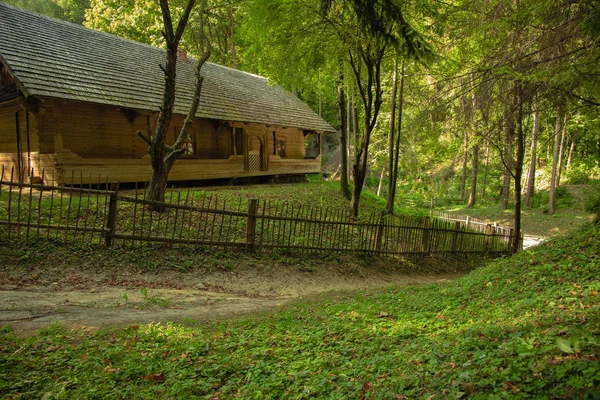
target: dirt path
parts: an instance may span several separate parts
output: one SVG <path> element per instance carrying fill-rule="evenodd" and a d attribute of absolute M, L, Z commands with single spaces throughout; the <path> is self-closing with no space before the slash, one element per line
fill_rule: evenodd
<path fill-rule="evenodd" d="M 0 266 L 0 326 L 11 325 L 19 334 L 25 334 L 57 322 L 76 328 L 94 329 L 103 326 L 137 324 L 153 322 L 180 321 L 185 319 L 208 320 L 227 318 L 269 310 L 295 300 L 348 292 L 397 284 L 417 284 L 439 282 L 455 279 L 463 274 L 459 269 L 447 268 L 428 274 L 406 269 L 406 265 L 392 264 L 345 264 L 323 263 L 310 268 L 287 265 L 240 264 L 231 270 L 215 269 L 196 269 L 185 273 L 170 270 L 154 271 L 140 271 L 128 268 L 95 268 L 85 264 L 50 267 L 45 264 L 32 267 Z"/>
<path fill-rule="evenodd" d="M 526 249 L 537 245 L 548 239 L 548 238 L 544 237 L 534 236 L 525 234 L 523 237 L 523 249 Z"/>
<path fill-rule="evenodd" d="M 176 321 L 188 318 L 198 320 L 216 319 L 236 316 L 267 309 L 284 304 L 289 299 L 257 298 L 194 290 L 160 289 L 149 289 L 146 298 L 138 291 L 129 291 L 123 288 L 99 287 L 92 292 L 84 291 L 0 291 L 0 300 L 4 306 L 0 313 L 0 325 L 10 324 L 18 332 L 27 332 L 45 327 L 54 321 L 73 327 L 84 327 L 93 329 L 101 326 L 135 324 L 154 322 Z M 128 301 L 123 298 L 125 293 Z"/>

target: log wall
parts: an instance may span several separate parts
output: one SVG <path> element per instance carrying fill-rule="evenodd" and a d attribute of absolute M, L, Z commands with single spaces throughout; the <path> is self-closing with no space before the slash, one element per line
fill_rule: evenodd
<path fill-rule="evenodd" d="M 78 183 L 96 183 L 99 178 L 124 182 L 148 181 L 151 173 L 147 145 L 136 133 L 138 129 L 147 135 L 155 130 L 156 113 L 79 102 L 44 99 L 37 113 L 29 112 L 29 122 L 31 166 L 37 171 L 46 170 L 46 182 L 50 182 L 50 177 L 54 174 L 53 182 L 61 184 Z M 259 124 L 233 123 L 197 118 L 192 126 L 191 136 L 195 154 L 186 156 L 177 161 L 169 177 L 170 180 L 196 180 L 293 173 L 316 173 L 320 171 L 320 159 L 304 160 L 304 138 L 301 130 L 294 128 L 270 127 Z M 17 165 L 16 132 L 15 113 L 18 112 L 21 129 L 21 148 L 26 150 L 24 146 L 27 114 L 19 104 L 0 106 L 0 165 L 4 165 L 7 170 Z M 248 151 L 253 137 L 259 137 L 263 147 L 262 171 L 249 171 L 248 160 L 243 155 L 233 156 L 233 134 L 235 126 L 244 129 L 244 152 Z M 174 115 L 167 136 L 166 144 L 172 144 L 184 121 L 184 116 Z M 281 140 L 285 141 L 285 153 L 283 158 L 277 154 L 277 142 Z M 27 165 L 27 150 L 20 152 L 24 161 L 20 164 Z"/>
<path fill-rule="evenodd" d="M 12 168 L 16 169 L 14 174 L 22 179 L 29 176 L 32 170 L 34 176 L 39 176 L 46 160 L 50 165 L 53 165 L 52 160 L 49 160 L 47 156 L 40 156 L 40 144 L 38 132 L 38 119 L 35 114 L 27 111 L 17 102 L 11 103 L 13 104 L 0 106 L 0 165 L 3 165 L 5 170 L 4 177 L 8 177 Z"/>

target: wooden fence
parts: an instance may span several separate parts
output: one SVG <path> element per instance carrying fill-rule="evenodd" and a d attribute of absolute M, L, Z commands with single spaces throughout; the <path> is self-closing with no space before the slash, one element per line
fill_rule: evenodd
<path fill-rule="evenodd" d="M 513 237 L 514 233 L 514 228 L 501 225 L 495 222 L 491 222 L 474 218 L 470 216 L 450 213 L 446 213 L 434 210 L 430 210 L 430 215 L 435 218 L 446 221 L 456 222 L 466 229 L 469 230 L 486 233 L 492 230 L 501 235 Z M 519 251 L 522 251 L 523 247 L 523 232 L 520 232 L 520 242 Z"/>
<path fill-rule="evenodd" d="M 65 242 L 72 241 L 103 246 L 135 246 L 150 243 L 161 243 L 167 246 L 192 246 L 227 249 L 236 248 L 251 252 L 260 251 L 275 251 L 298 254 L 338 252 L 380 256 L 444 254 L 481 254 L 496 255 L 509 253 L 511 236 L 491 229 L 484 232 L 469 230 L 459 224 L 435 218 L 417 218 L 389 216 L 384 213 L 373 214 L 364 220 L 354 220 L 347 209 L 336 209 L 243 198 L 230 200 L 192 190 L 183 191 L 170 189 L 163 204 L 146 200 L 145 190 L 119 191 L 117 182 L 94 186 L 66 187 L 51 186 L 40 183 L 21 183 L 10 180 L 0 180 L 0 240 L 29 240 L 33 238 L 47 238 Z M 151 211 L 163 207 L 163 212 Z"/>

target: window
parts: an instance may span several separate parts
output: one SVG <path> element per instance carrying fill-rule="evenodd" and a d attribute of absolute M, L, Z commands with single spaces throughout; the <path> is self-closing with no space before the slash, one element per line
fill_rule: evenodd
<path fill-rule="evenodd" d="M 233 151 L 232 153 L 235 155 L 243 155 L 243 128 L 238 128 L 237 126 L 234 130 Z"/>
<path fill-rule="evenodd" d="M 193 157 L 195 156 L 195 143 L 194 145 L 195 134 L 194 130 L 190 130 L 185 141 L 183 142 L 181 146 L 184 150 L 184 152 L 182 156 Z M 176 141 L 181 129 L 180 127 L 174 127 L 174 137 L 175 141 Z"/>
<path fill-rule="evenodd" d="M 277 143 L 277 154 L 282 158 L 286 158 L 286 142 L 285 138 L 278 138 Z"/>

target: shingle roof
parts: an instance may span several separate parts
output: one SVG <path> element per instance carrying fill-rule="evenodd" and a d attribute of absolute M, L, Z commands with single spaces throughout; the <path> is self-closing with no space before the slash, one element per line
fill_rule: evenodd
<path fill-rule="evenodd" d="M 159 65 L 165 63 L 165 51 L 151 46 L 22 10 L 0 2 L 0 57 L 8 66 L 29 95 L 74 100 L 146 110 L 158 110 L 162 97 L 164 81 Z M 271 85 L 266 78 L 208 62 L 203 67 L 204 82 L 197 116 L 230 121 L 253 122 L 281 126 L 323 131 L 335 131 L 332 127 L 294 95 L 277 85 Z M 186 114 L 193 94 L 195 59 L 178 62 L 175 113 Z"/>

